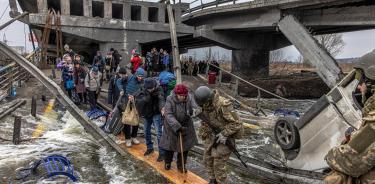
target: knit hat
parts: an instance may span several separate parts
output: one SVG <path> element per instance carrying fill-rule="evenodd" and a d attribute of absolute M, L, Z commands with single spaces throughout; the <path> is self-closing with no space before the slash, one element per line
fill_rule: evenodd
<path fill-rule="evenodd" d="M 135 73 L 135 76 L 143 77 L 145 74 L 145 73 L 144 69 L 140 68 L 138 68 Z"/>
<path fill-rule="evenodd" d="M 99 70 L 97 66 L 93 66 L 92 69 L 92 70 L 94 73 L 98 73 Z"/>
<path fill-rule="evenodd" d="M 121 74 L 126 74 L 127 72 L 126 68 L 122 67 L 120 67 L 118 73 Z"/>
<path fill-rule="evenodd" d="M 174 93 L 177 95 L 186 96 L 188 95 L 188 89 L 185 85 L 181 84 L 177 84 L 174 89 Z"/>
<path fill-rule="evenodd" d="M 146 78 L 144 81 L 144 88 L 147 89 L 151 89 L 155 87 L 156 85 L 156 81 L 152 78 Z"/>

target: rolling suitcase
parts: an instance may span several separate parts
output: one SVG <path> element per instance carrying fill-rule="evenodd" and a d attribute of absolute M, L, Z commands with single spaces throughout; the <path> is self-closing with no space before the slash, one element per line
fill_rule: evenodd
<path fill-rule="evenodd" d="M 123 96 L 120 96 L 112 113 L 112 114 L 111 118 L 108 118 L 106 123 L 104 127 L 104 131 L 107 133 L 111 133 L 114 135 L 118 135 L 122 130 L 124 126 L 124 125 L 121 121 L 122 118 L 121 113 L 117 107 L 117 106 L 120 101 L 122 97 Z"/>

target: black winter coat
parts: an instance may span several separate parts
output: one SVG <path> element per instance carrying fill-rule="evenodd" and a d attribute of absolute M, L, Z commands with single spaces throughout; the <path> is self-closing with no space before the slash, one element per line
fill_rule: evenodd
<path fill-rule="evenodd" d="M 160 114 L 160 110 L 164 107 L 165 103 L 163 89 L 159 86 L 157 86 L 155 90 L 151 93 L 144 88 L 142 88 L 137 92 L 136 92 L 134 96 L 135 96 L 136 104 L 138 112 L 141 117 L 150 118 L 151 118 L 155 115 L 156 115 Z"/>

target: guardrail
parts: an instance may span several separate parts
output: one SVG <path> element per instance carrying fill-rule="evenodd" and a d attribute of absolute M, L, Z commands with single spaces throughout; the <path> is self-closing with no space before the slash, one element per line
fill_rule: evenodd
<path fill-rule="evenodd" d="M 0 89 L 2 92 L 1 96 L 4 96 L 6 93 L 11 94 L 14 82 L 18 82 L 19 86 L 20 86 L 22 80 L 28 80 L 30 76 L 27 71 L 14 62 L 13 62 L 8 65 L 0 69 Z"/>
<path fill-rule="evenodd" d="M 244 79 L 237 75 L 233 74 L 233 73 L 222 68 L 216 66 L 210 63 L 207 63 L 206 76 L 208 79 L 208 74 L 210 67 L 213 67 L 219 69 L 218 79 L 218 83 L 217 84 L 219 87 L 222 86 L 222 77 L 223 73 L 222 72 L 229 74 L 230 76 L 234 78 L 234 80 L 232 78 L 231 81 L 236 81 L 235 82 L 233 87 L 232 85 L 233 91 L 232 95 L 235 97 L 239 95 L 239 85 L 241 81 L 251 87 L 256 88 L 258 93 L 257 97 L 257 101 L 255 105 L 256 112 L 250 112 L 257 116 L 260 112 L 266 116 L 266 114 L 263 110 L 261 106 L 262 98 L 261 93 L 263 92 L 268 94 L 277 99 L 284 100 L 282 101 L 289 102 L 299 102 L 303 101 L 308 102 L 314 102 L 316 101 L 308 100 L 298 100 L 288 99 L 269 91 L 263 88 Z"/>

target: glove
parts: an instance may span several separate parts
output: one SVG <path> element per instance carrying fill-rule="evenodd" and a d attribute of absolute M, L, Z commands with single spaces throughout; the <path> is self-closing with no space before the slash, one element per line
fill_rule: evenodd
<path fill-rule="evenodd" d="M 220 144 L 225 144 L 227 140 L 227 137 L 222 135 L 221 133 L 220 133 L 216 135 L 216 140 L 217 138 L 216 142 L 217 144 L 222 143 Z"/>
<path fill-rule="evenodd" d="M 193 110 L 192 117 L 196 117 L 202 112 L 202 108 L 198 107 L 194 109 Z"/>
<path fill-rule="evenodd" d="M 124 91 L 122 89 L 120 92 L 120 96 L 123 96 L 124 95 Z"/>

